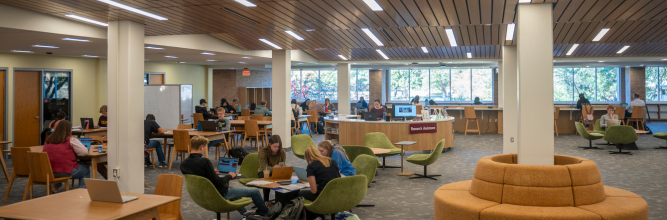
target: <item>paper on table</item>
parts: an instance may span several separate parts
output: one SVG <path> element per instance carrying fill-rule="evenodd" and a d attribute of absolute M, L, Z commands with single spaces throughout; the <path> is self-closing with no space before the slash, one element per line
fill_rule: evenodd
<path fill-rule="evenodd" d="M 256 185 L 254 186 L 265 185 L 270 184 L 273 182 L 265 181 L 252 181 L 246 184 L 247 185 Z"/>
<path fill-rule="evenodd" d="M 282 186 L 279 187 L 285 189 L 292 191 L 310 187 L 309 183 L 296 183 L 298 184 L 293 184 Z"/>

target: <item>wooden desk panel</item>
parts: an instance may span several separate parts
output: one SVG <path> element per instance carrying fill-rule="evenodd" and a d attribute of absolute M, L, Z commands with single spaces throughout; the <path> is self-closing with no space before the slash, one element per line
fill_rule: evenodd
<path fill-rule="evenodd" d="M 556 120 L 559 133 L 566 133 L 575 134 L 576 130 L 574 122 L 579 121 L 579 117 L 581 113 L 581 111 L 572 111 L 572 119 L 570 119 L 570 111 L 565 111 L 561 110 L 559 116 L 558 120 Z M 606 110 L 602 111 L 602 110 L 595 109 L 593 112 L 594 119 L 593 123 L 595 120 L 600 119 L 602 115 L 606 114 Z M 592 131 L 593 127 L 593 125 L 591 125 L 588 130 Z"/>
<path fill-rule="evenodd" d="M 477 119 L 479 123 L 481 133 L 498 133 L 502 134 L 502 119 L 499 119 L 499 114 L 502 115 L 502 110 L 487 110 L 477 108 L 476 113 Z M 448 109 L 448 115 L 455 118 L 454 125 L 454 130 L 457 132 L 465 132 L 466 121 L 465 117 L 461 117 L 463 114 L 463 110 L 452 110 Z M 475 123 L 468 125 L 472 128 L 476 127 Z"/>
<path fill-rule="evenodd" d="M 447 121 L 434 121 L 437 125 L 437 132 L 435 133 L 409 134 L 409 123 L 373 123 L 337 121 L 333 122 L 339 124 L 339 145 L 364 145 L 365 134 L 373 132 L 381 132 L 385 134 L 393 144 L 402 141 L 416 141 L 419 143 L 409 146 L 405 146 L 404 151 L 412 151 L 433 150 L 438 142 L 442 139 L 446 140 L 444 148 L 452 147 L 454 142 L 454 137 L 452 131 L 452 120 Z"/>

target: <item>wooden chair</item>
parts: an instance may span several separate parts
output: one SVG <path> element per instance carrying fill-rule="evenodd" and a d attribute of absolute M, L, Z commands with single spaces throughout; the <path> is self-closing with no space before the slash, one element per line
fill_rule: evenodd
<path fill-rule="evenodd" d="M 555 107 L 554 118 L 554 127 L 556 136 L 558 136 L 557 120 L 558 120 L 560 112 L 560 107 Z"/>
<path fill-rule="evenodd" d="M 243 127 L 231 127 L 234 129 L 232 133 L 230 133 L 230 138 L 233 146 L 237 146 L 239 137 L 243 137 L 242 136 L 245 132 L 245 128 Z M 250 116 L 240 116 L 239 115 L 238 120 L 249 120 L 250 118 Z"/>
<path fill-rule="evenodd" d="M 204 121 L 204 118 L 202 113 L 195 113 L 193 114 L 193 118 L 194 124 L 193 122 L 193 127 L 197 127 L 197 126 L 199 122 L 200 121 Z"/>
<path fill-rule="evenodd" d="M 251 119 L 253 120 L 262 121 L 264 116 L 260 114 L 252 114 Z"/>
<path fill-rule="evenodd" d="M 272 116 L 263 116 L 263 120 L 261 121 L 267 121 L 271 122 L 272 120 Z M 272 132 L 273 128 L 269 128 L 269 129 L 265 131 L 264 129 L 266 128 L 264 126 L 261 130 L 262 132 L 266 132 L 268 134 L 272 134 Z"/>
<path fill-rule="evenodd" d="M 179 124 L 177 127 L 178 130 L 192 129 L 192 125 L 188 124 Z"/>
<path fill-rule="evenodd" d="M 626 111 L 624 106 L 616 106 L 615 111 L 614 113 L 618 115 L 619 119 L 619 122 L 623 123 L 623 125 L 627 125 L 627 123 L 625 123 L 625 111 Z"/>
<path fill-rule="evenodd" d="M 312 134 L 313 132 L 317 132 L 318 120 L 318 115 L 316 111 L 314 110 L 308 110 L 307 113 L 308 115 L 312 115 L 307 117 L 307 125 L 309 132 L 310 137 L 312 138 Z M 314 125 L 314 127 L 312 126 L 310 125 Z"/>
<path fill-rule="evenodd" d="M 179 154 L 181 157 L 181 163 L 185 155 L 183 154 L 189 154 L 190 152 L 191 147 L 190 140 L 189 131 L 185 130 L 173 130 L 174 150 L 174 151 L 171 155 L 169 167 L 169 171 L 170 171 L 173 163 L 174 157 L 174 155 Z"/>
<path fill-rule="evenodd" d="M 158 178 L 157 184 L 155 190 L 154 195 L 170 196 L 182 198 L 183 177 L 181 176 L 169 174 L 160 174 Z M 164 220 L 183 220 L 183 218 L 180 210 L 181 204 L 181 199 L 176 200 L 176 201 L 162 205 L 158 207 L 158 211 L 161 219 Z"/>
<path fill-rule="evenodd" d="M 635 106 L 634 105 L 633 110 L 631 117 L 627 119 L 626 125 L 630 125 L 630 122 L 636 122 L 636 130 L 644 130 L 644 122 L 643 122 L 645 114 L 643 106 Z"/>
<path fill-rule="evenodd" d="M 150 153 L 151 157 L 152 168 L 155 170 L 155 165 L 154 150 L 155 152 L 156 148 L 149 148 L 146 150 Z M 72 180 L 72 185 L 73 187 L 74 180 Z"/>
<path fill-rule="evenodd" d="M 250 138 L 250 149 L 252 149 L 252 138 L 255 138 L 256 144 L 257 149 L 259 150 L 259 144 L 258 146 L 260 139 L 262 142 L 262 146 L 264 146 L 264 142 L 265 143 L 263 138 L 264 136 L 260 133 L 258 124 L 256 120 L 245 120 L 245 136 L 242 145 L 243 148 L 245 145 L 245 141 Z"/>
<path fill-rule="evenodd" d="M 71 179 L 71 176 L 67 177 L 54 178 L 53 172 L 48 156 L 46 152 L 28 152 L 27 156 L 29 163 L 29 168 L 30 172 L 28 181 L 26 189 L 24 193 L 23 200 L 24 202 L 29 190 L 32 198 L 32 189 L 33 185 L 37 184 L 42 185 L 46 185 L 47 195 L 51 195 L 51 185 L 59 183 L 64 183 L 67 192 L 69 188 L 68 180 Z"/>
<path fill-rule="evenodd" d="M 6 203 L 7 198 L 12 186 L 15 179 L 18 178 L 29 178 L 30 173 L 29 164 L 27 153 L 31 151 L 31 148 L 27 147 L 11 147 L 12 163 L 13 167 L 11 173 L 3 202 Z"/>
<path fill-rule="evenodd" d="M 466 121 L 466 126 L 465 130 L 464 135 L 467 135 L 467 132 L 478 132 L 479 135 L 481 135 L 481 132 L 479 128 L 479 124 L 476 116 L 475 109 L 473 106 L 468 106 L 464 107 L 464 113 Z M 477 126 L 477 130 L 468 129 L 469 123 L 470 121 L 474 121 L 475 122 Z"/>
<path fill-rule="evenodd" d="M 249 109 L 242 109 L 241 114 L 241 116 L 251 116 L 250 111 Z"/>

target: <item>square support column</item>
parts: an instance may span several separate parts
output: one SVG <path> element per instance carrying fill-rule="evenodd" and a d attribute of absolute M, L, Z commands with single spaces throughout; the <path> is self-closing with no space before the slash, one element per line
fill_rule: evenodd
<path fill-rule="evenodd" d="M 497 94 L 498 106 L 499 108 L 503 108 L 504 106 L 504 96 L 503 73 L 503 63 L 504 62 L 500 61 L 498 63 L 498 75 L 497 73 L 498 80 L 497 78 L 498 84 Z"/>
<path fill-rule="evenodd" d="M 291 50 L 272 50 L 272 100 L 271 104 L 272 110 L 272 120 L 273 134 L 280 136 L 284 148 L 288 148 L 291 147 L 291 143 L 290 139 L 291 135 L 290 113 L 292 115 L 290 103 L 290 94 L 291 84 L 290 80 L 291 68 Z"/>
<path fill-rule="evenodd" d="M 553 129 L 554 125 L 553 90 L 553 36 L 552 4 L 518 4 L 517 28 L 518 94 L 518 163 L 530 165 L 554 165 L 554 138 Z"/>
<path fill-rule="evenodd" d="M 634 98 L 634 94 L 637 93 L 640 95 L 640 100 L 646 100 L 646 84 L 645 67 L 628 67 L 625 72 L 627 85 L 626 94 L 626 99 L 627 103 L 631 102 Z"/>
<path fill-rule="evenodd" d="M 211 68 L 207 66 L 206 83 L 206 92 L 207 90 L 206 96 L 206 100 L 209 102 L 208 107 L 211 108 L 217 105 L 214 104 L 210 104 L 212 103 L 215 103 L 215 100 L 213 98 L 213 68 Z"/>
<path fill-rule="evenodd" d="M 350 114 L 351 107 L 350 104 L 350 75 L 351 67 L 349 63 L 339 63 L 337 72 L 338 76 L 338 107 L 337 109 L 339 114 Z"/>
<path fill-rule="evenodd" d="M 143 153 L 144 140 L 143 136 L 144 104 L 144 87 L 143 83 L 144 65 L 144 24 L 128 21 L 110 21 L 108 29 L 108 64 L 107 68 L 108 102 L 108 159 L 109 179 L 114 180 L 113 169 L 120 169 L 120 175 L 118 180 L 121 191 L 135 193 L 144 193 L 144 173 L 143 164 L 144 160 Z"/>
<path fill-rule="evenodd" d="M 518 153 L 517 136 L 518 138 L 518 127 L 517 82 L 517 50 L 516 46 L 503 46 L 502 49 L 503 61 L 499 63 L 499 67 L 502 67 L 501 73 L 503 74 L 502 80 L 499 84 L 503 85 L 503 132 L 503 153 L 507 154 L 512 153 Z"/>

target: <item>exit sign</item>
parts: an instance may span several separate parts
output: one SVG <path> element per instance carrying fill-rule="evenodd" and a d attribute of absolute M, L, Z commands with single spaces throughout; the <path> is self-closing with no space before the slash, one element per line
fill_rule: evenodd
<path fill-rule="evenodd" d="M 248 70 L 243 70 L 242 75 L 245 76 L 249 76 L 250 75 L 250 71 Z"/>

